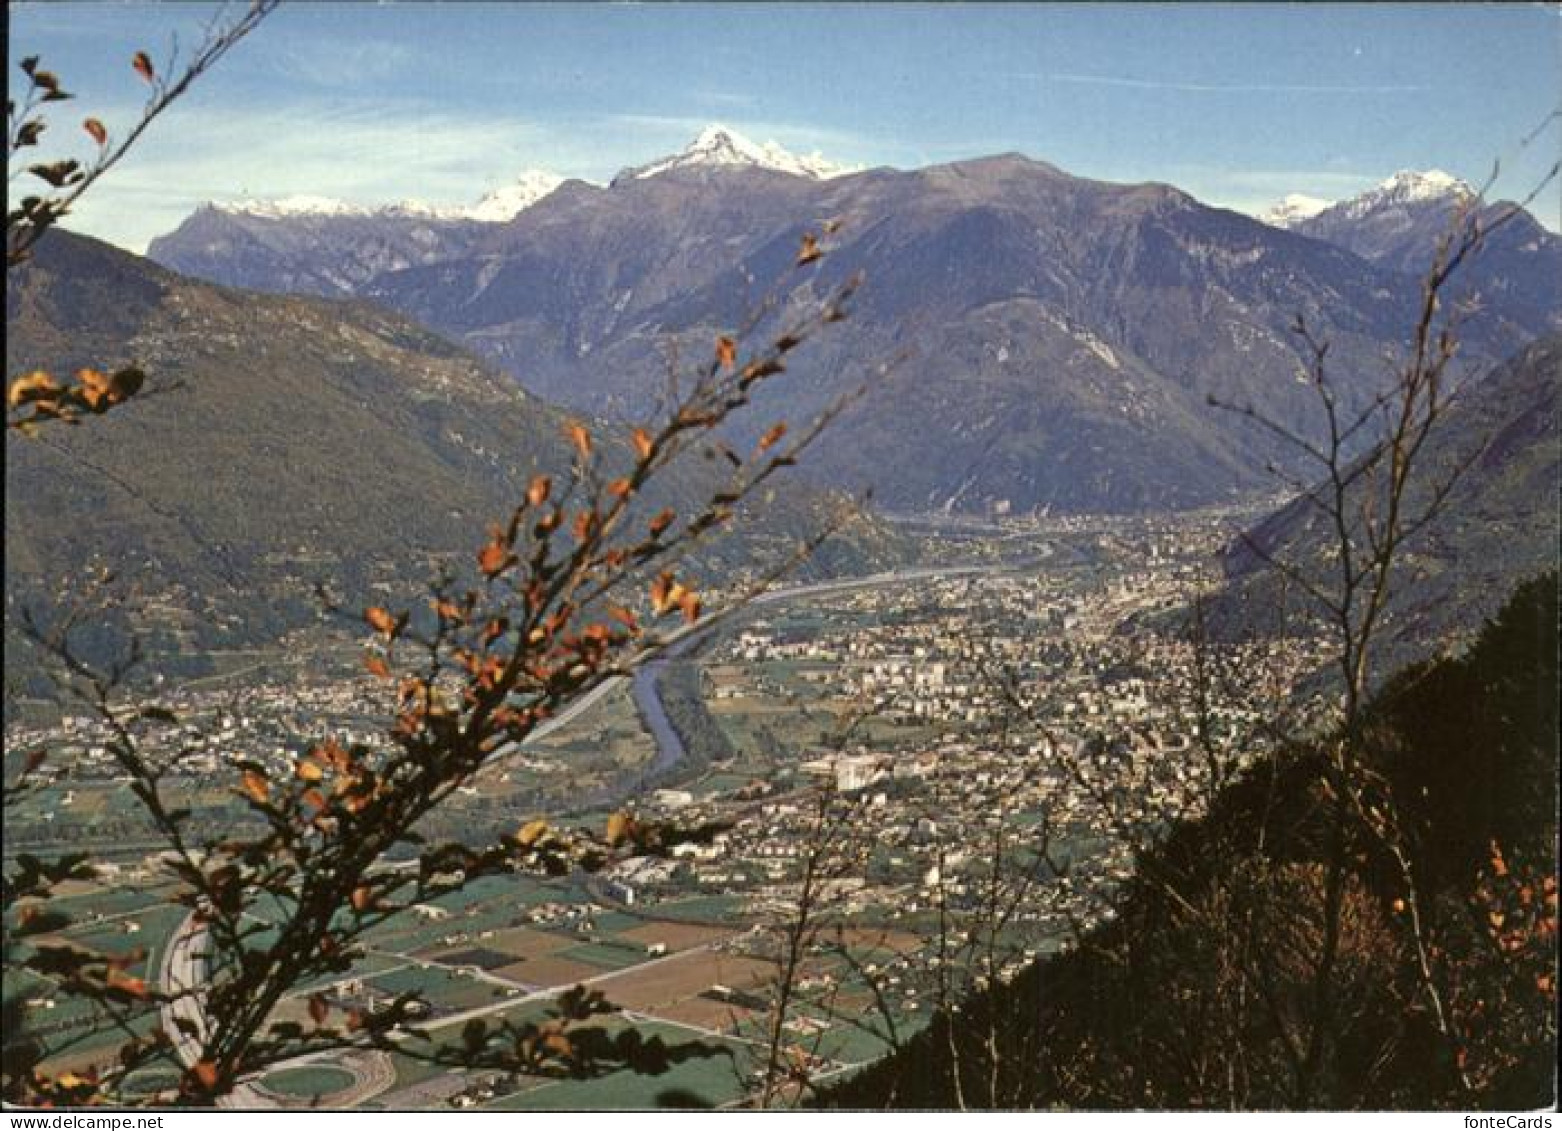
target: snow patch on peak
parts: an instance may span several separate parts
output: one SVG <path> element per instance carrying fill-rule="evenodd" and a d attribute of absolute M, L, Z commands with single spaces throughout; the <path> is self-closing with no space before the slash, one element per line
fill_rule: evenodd
<path fill-rule="evenodd" d="M 1333 202 L 1299 193 L 1293 193 L 1287 195 L 1280 201 L 1256 217 L 1260 221 L 1274 227 L 1289 228 L 1320 213 L 1331 206 Z"/>
<path fill-rule="evenodd" d="M 511 220 L 522 211 L 549 195 L 563 183 L 564 178 L 547 170 L 526 170 L 512 183 L 487 194 L 475 205 L 465 210 L 466 219 L 488 222 L 501 222 Z"/>
<path fill-rule="evenodd" d="M 758 144 L 725 126 L 713 124 L 704 128 L 692 142 L 678 153 L 643 166 L 627 170 L 614 180 L 646 179 L 674 169 L 696 167 L 757 167 L 812 179 L 828 179 L 859 171 L 859 167 L 848 167 L 829 161 L 818 151 L 805 155 L 794 154 L 774 141 Z"/>
<path fill-rule="evenodd" d="M 237 201 L 214 203 L 213 207 L 225 212 L 274 219 L 296 216 L 352 216 L 369 215 L 370 209 L 335 198 L 308 194 L 297 194 L 273 199 L 245 199 Z"/>
<path fill-rule="evenodd" d="M 246 199 L 228 202 L 213 202 L 211 206 L 222 212 L 270 220 L 281 220 L 293 218 L 387 217 L 453 221 L 503 222 L 511 219 L 555 190 L 565 178 L 543 170 L 527 170 L 510 184 L 491 192 L 473 205 L 443 206 L 409 198 L 393 204 L 361 205 L 326 196 L 302 194 L 273 199 Z"/>
<path fill-rule="evenodd" d="M 1434 169 L 1426 171 L 1401 170 L 1361 195 L 1335 206 L 1346 219 L 1356 220 L 1373 213 L 1400 209 L 1423 204 L 1445 203 L 1451 205 L 1472 199 L 1478 194 L 1467 182 L 1443 171 Z"/>
<path fill-rule="evenodd" d="M 1393 196 L 1402 201 L 1430 200 L 1448 196 L 1466 197 L 1475 195 L 1473 188 L 1465 181 L 1441 170 L 1432 169 L 1424 171 L 1401 170 L 1378 185 L 1373 191 Z"/>

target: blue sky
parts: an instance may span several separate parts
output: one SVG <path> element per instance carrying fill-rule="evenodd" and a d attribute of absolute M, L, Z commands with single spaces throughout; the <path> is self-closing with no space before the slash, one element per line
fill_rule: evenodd
<path fill-rule="evenodd" d="M 1562 10 L 1553 5 L 653 4 L 301 3 L 281 8 L 151 129 L 142 145 L 85 199 L 72 225 L 138 251 L 204 200 L 317 193 L 370 204 L 412 197 L 439 204 L 469 203 L 529 167 L 605 181 L 621 168 L 679 149 L 709 122 L 849 164 L 911 167 L 1010 150 L 1047 160 L 1075 174 L 1114 181 L 1167 180 L 1214 204 L 1255 211 L 1290 191 L 1338 199 L 1406 168 L 1438 167 L 1480 184 L 1501 161 L 1497 195 L 1522 195 L 1562 151 L 1562 124 L 1555 120 L 1526 147 L 1521 143 L 1562 103 Z M 189 50 L 218 6 L 195 4 L 10 3 L 10 60 L 37 53 L 79 97 L 55 109 L 48 138 L 83 156 L 92 148 L 78 122 L 91 112 L 118 133 L 132 124 L 146 89 L 128 65 L 139 47 L 163 63 L 175 38 Z M 1560 227 L 1562 206 L 1554 186 L 1535 206 L 1547 226 Z"/>

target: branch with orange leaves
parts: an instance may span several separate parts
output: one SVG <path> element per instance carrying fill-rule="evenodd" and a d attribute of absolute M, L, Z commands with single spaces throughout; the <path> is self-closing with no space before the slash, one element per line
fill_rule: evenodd
<path fill-rule="evenodd" d="M 247 817 L 220 835 L 192 837 L 187 813 L 163 797 L 163 769 L 142 756 L 128 727 L 114 729 L 113 753 L 159 833 L 175 850 L 165 857 L 203 939 L 205 976 L 197 1001 L 203 1023 L 150 1053 L 180 1060 L 179 1103 L 209 1105 L 258 1071 L 307 1049 L 380 1047 L 393 1040 L 438 1064 L 473 1055 L 484 1065 L 535 1066 L 539 1048 L 558 1066 L 634 1061 L 634 1049 L 605 1046 L 586 1026 L 563 1025 L 528 1033 L 473 1032 L 471 1047 L 407 1044 L 415 1012 L 404 999 L 371 1011 L 311 1000 L 307 1024 L 277 1011 L 296 987 L 350 970 L 367 930 L 481 876 L 510 871 L 551 874 L 599 868 L 623 856 L 664 853 L 684 841 L 711 837 L 718 829 L 683 829 L 615 813 L 600 834 L 530 820 L 498 845 L 426 844 L 416 831 L 427 817 L 511 746 L 578 697 L 657 653 L 679 635 L 711 620 L 693 577 L 680 566 L 689 551 L 728 526 L 757 492 L 788 468 L 861 390 L 854 390 L 795 433 L 777 421 L 745 455 L 733 450 L 718 434 L 821 328 L 844 318 L 859 281 L 850 278 L 745 355 L 738 335 L 719 334 L 685 397 L 658 420 L 616 441 L 575 420 L 563 426 L 574 459 L 566 476 L 536 475 L 506 520 L 493 526 L 462 577 L 437 583 L 426 610 L 369 607 L 362 617 L 375 638 L 365 663 L 386 695 L 390 721 L 379 740 L 354 743 L 323 737 L 289 759 L 285 776 L 272 763 L 236 760 L 234 792 Z M 702 452 L 730 468 L 682 515 L 646 502 L 646 490 L 683 458 Z M 813 272 L 824 251 L 815 236 L 802 243 L 796 269 Z M 111 724 L 118 717 L 105 697 L 100 705 Z"/>

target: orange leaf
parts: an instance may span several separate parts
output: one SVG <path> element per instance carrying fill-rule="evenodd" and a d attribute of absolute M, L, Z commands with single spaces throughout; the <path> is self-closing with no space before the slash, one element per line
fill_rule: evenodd
<path fill-rule="evenodd" d="M 637 619 L 631 611 L 620 606 L 610 604 L 607 609 L 608 615 L 622 624 L 632 632 L 637 632 L 639 627 Z"/>
<path fill-rule="evenodd" d="M 250 769 L 242 774 L 242 791 L 257 803 L 265 803 L 269 797 L 269 784 L 263 775 Z"/>
<path fill-rule="evenodd" d="M 324 776 L 324 769 L 315 762 L 305 759 L 295 763 L 295 773 L 301 779 L 307 782 L 319 782 Z"/>
<path fill-rule="evenodd" d="M 375 606 L 366 609 L 364 615 L 366 622 L 375 630 L 389 639 L 394 636 L 398 628 L 397 621 L 391 614 L 381 607 Z"/>
<path fill-rule="evenodd" d="M 480 570 L 489 577 L 494 577 L 504 570 L 511 562 L 512 556 L 506 547 L 499 542 L 489 542 L 478 555 L 478 562 Z"/>
<path fill-rule="evenodd" d="M 653 440 L 644 428 L 636 427 L 632 435 L 632 441 L 638 457 L 642 462 L 650 458 L 653 450 Z"/>
<path fill-rule="evenodd" d="M 736 356 L 736 344 L 730 337 L 721 336 L 716 339 L 715 349 L 716 357 L 720 366 L 729 367 L 735 366 Z"/>
<path fill-rule="evenodd" d="M 329 1014 L 329 1006 L 322 994 L 312 994 L 308 1000 L 308 1013 L 311 1019 L 317 1026 L 323 1024 Z"/>
<path fill-rule="evenodd" d="M 582 459 L 589 458 L 592 450 L 592 443 L 590 433 L 583 425 L 576 421 L 567 421 L 564 427 L 565 433 L 577 450 Z"/>
<path fill-rule="evenodd" d="M 383 658 L 377 655 L 369 654 L 364 658 L 364 665 L 370 673 L 382 679 L 390 679 L 391 671 Z"/>
<path fill-rule="evenodd" d="M 672 524 L 675 517 L 674 512 L 669 508 L 662 511 L 652 519 L 648 525 L 649 532 L 652 537 L 657 537 Z"/>
<path fill-rule="evenodd" d="M 822 257 L 823 251 L 819 248 L 816 238 L 811 234 L 804 234 L 801 240 L 799 252 L 796 259 L 796 265 L 803 266 Z"/>
<path fill-rule="evenodd" d="M 190 1067 L 190 1073 L 203 1089 L 210 1090 L 216 1086 L 218 1073 L 215 1063 L 209 1060 L 202 1060 Z"/>
<path fill-rule="evenodd" d="M 332 738 L 328 738 L 322 743 L 312 748 L 309 753 L 310 757 L 329 765 L 340 771 L 350 770 L 352 763 L 352 757 Z"/>
<path fill-rule="evenodd" d="M 98 119 L 89 117 L 83 123 L 83 127 L 98 145 L 103 147 L 107 142 L 107 132 L 104 126 Z"/>
<path fill-rule="evenodd" d="M 701 612 L 701 600 L 697 594 L 691 591 L 683 594 L 679 601 L 679 606 L 686 621 L 691 624 L 697 621 Z"/>
<path fill-rule="evenodd" d="M 759 442 L 759 451 L 763 452 L 775 445 L 787 432 L 787 423 L 783 421 L 776 424 L 766 432 Z"/>
<path fill-rule="evenodd" d="M 375 903 L 374 893 L 367 886 L 361 886 L 354 889 L 350 898 L 351 904 L 354 909 L 360 912 L 370 909 Z"/>
<path fill-rule="evenodd" d="M 546 475 L 537 475 L 530 482 L 527 493 L 527 499 L 530 505 L 534 507 L 540 506 L 548 499 L 551 489 L 551 478 Z"/>
<path fill-rule="evenodd" d="M 622 498 L 628 496 L 631 492 L 631 481 L 627 478 L 621 477 L 610 483 L 607 489 L 608 493 L 618 498 Z"/>
<path fill-rule="evenodd" d="M 134 55 L 132 63 L 134 70 L 149 82 L 153 82 L 155 73 L 150 57 L 143 51 L 138 51 Z"/>
<path fill-rule="evenodd" d="M 113 392 L 110 378 L 99 370 L 84 368 L 78 371 L 77 378 L 84 390 L 106 396 Z"/>

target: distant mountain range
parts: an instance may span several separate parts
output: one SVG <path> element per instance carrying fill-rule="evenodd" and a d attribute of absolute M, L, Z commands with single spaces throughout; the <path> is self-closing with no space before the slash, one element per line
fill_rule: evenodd
<path fill-rule="evenodd" d="M 243 215 L 208 207 L 151 246 L 151 257 L 173 268 L 230 285 L 369 298 L 461 342 L 546 399 L 602 415 L 643 415 L 663 392 L 668 350 L 708 350 L 711 338 L 769 310 L 767 325 L 853 271 L 867 278 L 851 320 L 764 405 L 763 417 L 805 418 L 885 361 L 898 360 L 893 377 L 832 429 L 806 471 L 831 486 L 874 486 L 879 501 L 898 510 L 1127 510 L 1200 505 L 1271 482 L 1266 468 L 1291 454 L 1227 405 L 1250 405 L 1281 420 L 1311 420 L 1293 323 L 1299 315 L 1332 344 L 1330 356 L 1347 402 L 1364 403 L 1408 334 L 1419 289 L 1411 236 L 1389 239 L 1404 217 L 1445 224 L 1452 190 L 1381 196 L 1285 219 L 1290 231 L 1203 204 L 1167 185 L 1107 185 L 1013 154 L 906 172 L 882 168 L 852 173 L 712 128 L 680 154 L 622 173 L 607 188 L 569 180 L 500 223 L 400 215 Z M 1562 243 L 1523 215 L 1469 274 L 1487 304 L 1464 328 L 1463 372 L 1477 373 L 1558 324 L 1562 307 Z M 801 282 L 787 270 L 802 234 L 839 220 L 819 281 Z"/>
<path fill-rule="evenodd" d="M 179 665 L 201 667 L 205 653 L 271 643 L 320 618 L 313 587 L 320 582 L 351 602 L 417 595 L 442 565 L 469 564 L 490 520 L 508 513 L 537 469 L 563 473 L 572 459 L 561 410 L 544 404 L 465 351 L 404 318 L 369 304 L 241 292 L 186 278 L 96 241 L 56 231 L 7 279 L 7 372 L 43 367 L 57 373 L 136 362 L 150 374 L 149 391 L 103 420 L 76 427 L 55 426 L 6 444 L 6 574 L 8 642 L 22 606 L 50 609 L 93 562 L 110 566 L 163 612 L 148 626 L 150 648 Z M 800 538 L 820 530 L 832 500 L 795 483 L 742 524 L 743 534 L 703 549 L 698 565 L 714 576 L 777 563 Z M 870 517 L 825 545 L 808 569 L 815 573 L 860 572 L 902 563 L 908 551 L 904 540 Z M 662 481 L 646 504 L 687 513 L 711 474 L 697 458 Z M 612 460 L 628 449 L 627 431 L 597 424 L 598 443 Z"/>

